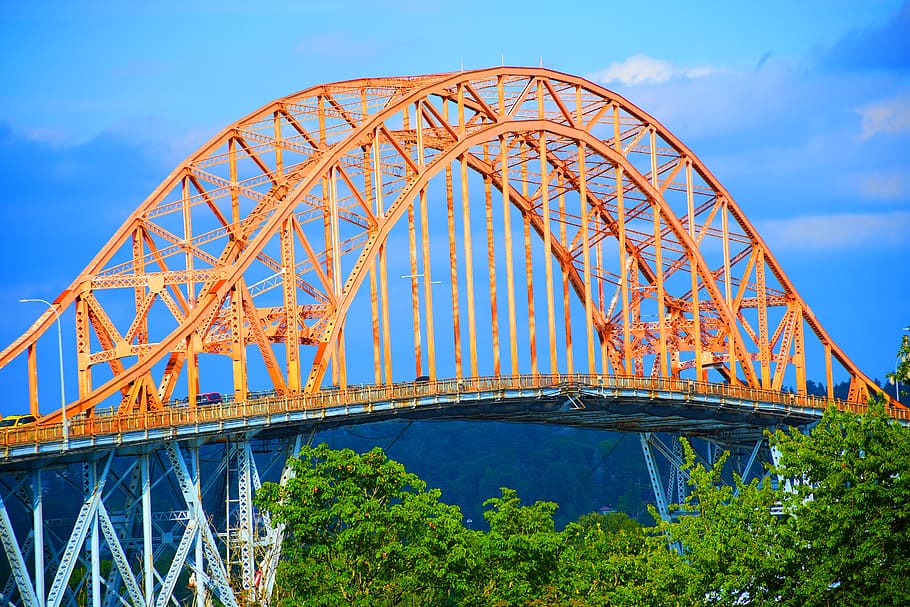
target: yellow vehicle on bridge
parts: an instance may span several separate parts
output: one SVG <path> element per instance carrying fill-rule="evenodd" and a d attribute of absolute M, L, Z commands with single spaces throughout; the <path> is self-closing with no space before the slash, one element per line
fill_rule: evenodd
<path fill-rule="evenodd" d="M 35 415 L 11 415 L 0 419 L 0 429 L 17 427 L 33 423 L 36 419 Z"/>

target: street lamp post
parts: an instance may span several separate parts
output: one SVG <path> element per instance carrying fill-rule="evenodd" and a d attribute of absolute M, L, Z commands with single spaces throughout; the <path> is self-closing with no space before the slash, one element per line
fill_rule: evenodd
<path fill-rule="evenodd" d="M 63 430 L 63 443 L 65 448 L 68 443 L 68 432 L 66 412 L 66 403 L 64 377 L 63 355 L 62 344 L 62 329 L 59 314 L 55 306 L 46 300 L 38 298 L 20 299 L 21 304 L 30 302 L 37 303 L 43 303 L 54 312 L 56 320 L 58 336 L 59 369 L 60 373 L 60 385 L 61 407 Z"/>

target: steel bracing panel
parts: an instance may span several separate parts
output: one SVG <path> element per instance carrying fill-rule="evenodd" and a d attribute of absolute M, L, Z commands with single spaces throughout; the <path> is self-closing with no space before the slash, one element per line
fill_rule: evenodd
<path fill-rule="evenodd" d="M 48 459 L 33 463 L 31 474 L 0 472 L 0 538 L 11 574 L 1 592 L 5 604 L 40 606 L 76 605 L 77 594 L 85 593 L 94 605 L 162 606 L 193 601 L 202 606 L 209 596 L 228 606 L 257 601 L 264 605 L 280 552 L 281 536 L 265 516 L 258 528 L 254 523 L 251 498 L 263 481 L 255 452 L 262 450 L 269 480 L 288 480 L 287 458 L 300 449 L 301 437 L 260 439 L 239 434 L 230 441 L 240 448 L 229 449 L 220 440 L 210 444 L 165 442 L 146 446 L 140 454 L 132 448 L 91 453 L 88 461 Z M 228 534 L 231 519 L 224 515 L 224 494 L 245 495 L 247 514 L 239 513 L 247 533 Z M 54 513 L 68 516 L 47 519 L 42 494 L 51 486 L 70 495 L 83 495 L 76 504 L 55 500 Z M 232 477 L 233 487 L 225 486 L 225 471 L 239 461 L 244 474 Z M 246 568 L 239 560 L 233 571 L 226 557 L 228 546 L 248 561 Z M 65 530 L 58 551 L 53 548 L 57 528 Z M 111 561 L 111 571 L 102 576 L 101 561 Z M 236 589 L 230 583 L 234 575 L 240 583 Z M 257 576 L 256 563 L 266 568 Z M 73 476 L 82 477 L 78 485 L 71 482 Z M 200 465 L 200 450 L 204 450 L 204 465 Z M 45 587 L 45 572 L 51 582 Z"/>

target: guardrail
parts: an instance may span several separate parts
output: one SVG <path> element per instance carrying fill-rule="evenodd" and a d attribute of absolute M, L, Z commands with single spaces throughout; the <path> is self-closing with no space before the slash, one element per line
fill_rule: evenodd
<path fill-rule="evenodd" d="M 771 404 L 823 410 L 833 403 L 838 409 L 858 413 L 866 412 L 868 405 L 821 397 L 758 389 L 722 383 L 702 382 L 688 379 L 575 374 L 571 375 L 532 375 L 471 378 L 399 383 L 390 385 L 359 385 L 299 395 L 271 395 L 239 402 L 227 400 L 219 404 L 197 405 L 171 403 L 165 409 L 139 414 L 119 415 L 112 409 L 100 410 L 90 417 L 71 419 L 68 424 L 68 437 L 70 441 L 81 438 L 217 422 L 228 422 L 253 416 L 270 415 L 300 411 L 316 411 L 348 406 L 368 406 L 377 403 L 412 404 L 415 398 L 494 392 L 552 389 L 572 390 L 591 389 L 614 389 L 686 394 L 694 396 L 717 397 L 746 402 Z M 63 441 L 62 425 L 44 427 L 37 423 L 0 430 L 0 448 Z M 904 407 L 887 407 L 886 411 L 893 419 L 910 422 L 910 410 Z"/>

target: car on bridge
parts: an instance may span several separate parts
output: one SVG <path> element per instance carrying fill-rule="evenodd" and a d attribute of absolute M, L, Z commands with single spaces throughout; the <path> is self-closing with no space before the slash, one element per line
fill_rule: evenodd
<path fill-rule="evenodd" d="M 216 392 L 209 392 L 197 395 L 196 400 L 196 405 L 208 405 L 219 404 L 223 402 L 223 398 L 221 394 Z"/>
<path fill-rule="evenodd" d="M 0 429 L 7 428 L 17 427 L 29 424 L 35 422 L 37 418 L 33 415 L 11 415 L 0 419 Z"/>
<path fill-rule="evenodd" d="M 217 392 L 209 392 L 196 395 L 196 402 L 197 406 L 220 404 L 224 401 L 223 395 Z M 184 397 L 170 401 L 170 406 L 185 407 L 189 404 L 189 397 Z"/>

